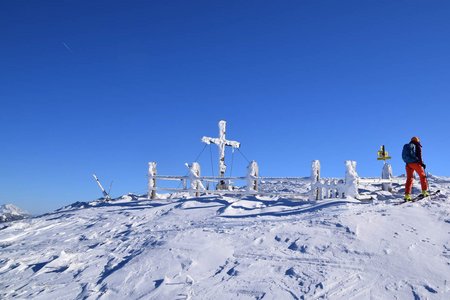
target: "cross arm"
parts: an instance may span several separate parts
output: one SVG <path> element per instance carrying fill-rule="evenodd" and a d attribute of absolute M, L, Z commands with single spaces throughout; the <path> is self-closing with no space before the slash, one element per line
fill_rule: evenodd
<path fill-rule="evenodd" d="M 214 138 L 203 136 L 205 137 L 201 137 L 203 138 L 201 139 L 203 143 L 209 144 L 214 143 L 212 144 L 217 144 L 217 146 L 220 142 L 220 139 L 216 138 Z"/>
<path fill-rule="evenodd" d="M 225 141 L 225 145 L 228 146 L 230 146 L 234 148 L 238 148 L 240 147 L 240 143 L 236 141 Z"/>

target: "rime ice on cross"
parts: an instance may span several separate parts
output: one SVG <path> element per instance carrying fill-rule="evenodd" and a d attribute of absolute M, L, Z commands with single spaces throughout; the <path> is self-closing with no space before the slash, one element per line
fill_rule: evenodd
<path fill-rule="evenodd" d="M 212 143 L 217 145 L 219 149 L 219 171 L 220 177 L 224 177 L 226 169 L 225 158 L 225 146 L 230 146 L 234 148 L 240 148 L 240 143 L 236 141 L 232 141 L 226 140 L 226 121 L 222 120 L 219 123 L 219 138 L 215 138 L 205 137 L 202 138 L 202 142 L 208 144 Z M 217 188 L 225 187 L 223 180 Z"/>

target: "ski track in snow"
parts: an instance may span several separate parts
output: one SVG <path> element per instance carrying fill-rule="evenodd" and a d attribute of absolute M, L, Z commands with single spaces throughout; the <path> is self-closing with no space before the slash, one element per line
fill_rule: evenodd
<path fill-rule="evenodd" d="M 81 205 L 34 218 L 7 223 L 0 230 L 0 299 L 265 299 L 450 299 L 450 206 L 447 196 L 450 186 L 448 178 L 436 177 L 429 180 L 433 189 L 441 188 L 442 194 L 434 199 L 396 206 L 392 202 L 400 201 L 403 186 L 396 186 L 394 196 L 379 191 L 379 186 L 368 187 L 379 199 L 368 203 L 343 199 L 331 199 L 315 202 L 298 199 L 260 197 L 208 196 L 151 201 L 127 196 L 109 203 Z M 267 182 L 261 187 L 266 190 L 307 192 L 306 180 L 303 184 L 293 183 Z"/>

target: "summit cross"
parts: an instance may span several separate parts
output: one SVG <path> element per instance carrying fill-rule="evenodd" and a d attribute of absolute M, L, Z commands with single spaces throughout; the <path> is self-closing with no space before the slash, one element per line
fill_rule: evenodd
<path fill-rule="evenodd" d="M 224 177 L 225 175 L 226 168 L 225 159 L 225 146 L 230 146 L 233 148 L 238 148 L 240 147 L 240 143 L 236 141 L 231 141 L 226 139 L 226 121 L 222 120 L 221 120 L 218 125 L 219 125 L 219 138 L 203 137 L 202 138 L 202 142 L 207 144 L 211 144 L 212 143 L 217 145 L 219 149 L 219 177 Z M 223 180 L 220 184 L 222 187 L 224 184 Z"/>

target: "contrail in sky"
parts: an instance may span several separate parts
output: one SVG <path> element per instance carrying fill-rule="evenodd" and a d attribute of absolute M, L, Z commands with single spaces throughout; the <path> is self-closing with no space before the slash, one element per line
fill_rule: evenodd
<path fill-rule="evenodd" d="M 62 42 L 63 46 L 71 53 L 73 53 L 72 49 L 64 42 Z"/>

